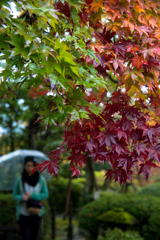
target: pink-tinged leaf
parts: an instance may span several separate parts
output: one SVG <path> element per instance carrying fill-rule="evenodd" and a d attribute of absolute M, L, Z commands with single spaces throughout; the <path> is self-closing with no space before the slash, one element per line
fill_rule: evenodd
<path fill-rule="evenodd" d="M 127 156 L 123 158 L 119 158 L 118 161 L 118 166 L 116 167 L 124 167 L 125 171 L 128 172 L 129 168 L 130 170 L 133 165 L 133 163 L 131 157 L 128 156 L 127 158 Z"/>
<path fill-rule="evenodd" d="M 79 168 L 74 165 L 68 170 L 72 170 L 72 174 L 71 177 L 75 176 L 75 174 L 78 178 L 81 174 L 82 176 L 82 174 Z"/>
<path fill-rule="evenodd" d="M 117 133 L 119 140 L 120 140 L 123 136 L 125 140 L 127 140 L 127 136 L 126 133 L 119 129 Z"/>
<path fill-rule="evenodd" d="M 148 148 L 149 156 L 148 154 L 148 159 L 153 159 L 157 161 L 159 164 L 160 162 L 160 145 L 159 143 L 156 147 L 152 147 Z"/>
<path fill-rule="evenodd" d="M 112 148 L 112 152 L 114 149 L 119 156 L 122 152 L 123 153 L 127 152 L 127 149 L 126 149 L 124 144 L 118 143 Z"/>
<path fill-rule="evenodd" d="M 93 149 L 98 150 L 98 140 L 97 139 L 95 140 L 91 139 L 85 142 L 87 143 L 84 145 L 86 145 L 85 148 L 86 152 L 89 151 L 91 152 L 95 150 Z"/>
<path fill-rule="evenodd" d="M 139 142 L 138 145 L 135 145 L 135 150 L 137 151 L 138 155 L 143 154 L 141 153 L 146 153 L 147 150 L 146 145 L 147 144 L 143 143 Z"/>
<path fill-rule="evenodd" d="M 153 160 L 150 160 L 145 163 L 140 164 L 140 169 L 138 174 L 143 173 L 144 176 L 147 181 L 150 174 L 151 175 L 152 175 L 151 170 L 150 171 L 151 167 L 155 168 L 159 168 L 155 163 L 154 165 Z"/>
<path fill-rule="evenodd" d="M 103 132 L 98 135 L 97 137 L 99 141 L 101 147 L 103 144 L 106 144 L 107 147 L 111 147 L 112 144 L 116 144 L 116 140 L 115 139 L 116 135 L 108 131 L 105 132 L 107 133 L 103 133 Z"/>
<path fill-rule="evenodd" d="M 125 51 L 125 46 L 124 42 L 117 41 L 117 42 L 112 45 L 111 47 L 115 52 L 115 53 L 117 57 L 119 53 L 122 57 L 123 59 L 124 57 L 124 56 L 126 49 Z"/>
<path fill-rule="evenodd" d="M 114 59 L 113 62 L 113 66 L 115 70 L 116 71 L 118 67 L 118 63 L 116 59 Z"/>
<path fill-rule="evenodd" d="M 149 139 L 150 143 L 153 143 L 154 137 L 156 134 L 155 133 L 155 129 L 153 128 L 149 128 L 151 129 L 144 129 L 143 134 L 143 136 L 146 136 L 147 135 Z"/>

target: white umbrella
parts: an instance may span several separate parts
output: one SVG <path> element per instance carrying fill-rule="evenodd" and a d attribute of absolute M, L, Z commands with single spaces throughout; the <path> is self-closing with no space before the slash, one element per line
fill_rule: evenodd
<path fill-rule="evenodd" d="M 47 158 L 46 155 L 39 151 L 35 150 L 22 150 L 20 149 L 2 156 L 0 158 L 0 190 L 13 190 L 14 183 L 17 177 L 21 174 L 23 169 L 24 159 L 27 156 L 31 156 L 35 157 L 35 161 L 39 163 L 40 163 L 44 160 L 48 160 L 48 156 Z M 50 178 L 48 173 L 46 171 L 42 174 L 45 176 L 47 180 Z"/>

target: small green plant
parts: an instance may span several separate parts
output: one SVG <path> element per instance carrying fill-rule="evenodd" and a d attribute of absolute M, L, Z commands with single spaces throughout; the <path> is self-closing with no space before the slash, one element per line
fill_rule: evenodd
<path fill-rule="evenodd" d="M 137 221 L 135 217 L 129 213 L 123 210 L 125 209 L 122 208 L 115 208 L 115 209 L 108 211 L 104 213 L 98 217 L 98 220 L 102 221 L 105 224 L 114 224 L 124 226 L 134 225 Z"/>
<path fill-rule="evenodd" d="M 114 228 L 114 230 L 109 229 L 105 232 L 105 236 L 104 237 L 100 236 L 99 235 L 98 240 L 143 240 L 143 239 L 139 234 L 138 232 L 132 231 L 125 231 L 125 232 L 120 229 L 116 228 Z"/>

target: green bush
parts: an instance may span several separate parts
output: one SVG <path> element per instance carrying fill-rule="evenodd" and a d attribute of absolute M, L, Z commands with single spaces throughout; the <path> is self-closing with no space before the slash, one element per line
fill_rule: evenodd
<path fill-rule="evenodd" d="M 111 224 L 111 227 L 113 223 L 114 224 L 124 227 L 126 227 L 130 225 L 134 225 L 137 221 L 135 217 L 129 213 L 124 211 L 124 209 L 122 208 L 116 208 L 112 210 L 110 210 L 108 211 L 99 216 L 98 219 L 99 220 L 104 223 L 106 227 L 106 224 Z"/>
<path fill-rule="evenodd" d="M 65 208 L 66 197 L 67 193 L 68 183 L 69 183 L 69 179 L 62 178 L 58 178 L 57 180 L 54 178 L 52 178 L 48 183 L 49 191 L 50 197 L 49 195 L 50 203 L 50 204 L 56 207 L 56 211 L 61 213 L 64 212 Z M 74 179 L 72 180 L 71 189 L 71 198 L 72 206 L 75 208 L 80 206 L 82 199 L 82 193 L 83 185 L 80 181 L 79 183 L 79 179 Z"/>
<path fill-rule="evenodd" d="M 105 236 L 104 237 L 100 236 L 99 235 L 98 240 L 143 240 L 143 238 L 139 235 L 140 234 L 134 231 L 126 231 L 124 232 L 120 229 L 116 228 L 113 230 L 109 229 L 105 232 Z"/>
<path fill-rule="evenodd" d="M 137 190 L 137 194 L 150 195 L 160 197 L 160 183 L 155 183 L 150 185 L 149 185 L 142 188 L 138 191 Z"/>
<path fill-rule="evenodd" d="M 0 225 L 15 225 L 16 223 L 16 213 L 15 215 L 16 207 L 16 203 L 13 198 L 12 194 L 0 194 Z"/>
<path fill-rule="evenodd" d="M 83 207 L 79 214 L 79 224 L 82 229 L 89 232 L 92 237 L 98 235 L 98 230 L 100 223 L 99 216 L 108 211 L 113 210 L 117 208 L 123 208 L 125 212 L 127 212 L 132 215 L 138 220 L 137 224 L 130 226 L 130 228 L 139 232 L 145 239 L 149 239 L 160 240 L 160 221 L 156 220 L 160 218 L 160 199 L 156 197 L 150 196 L 140 195 L 134 194 L 121 194 L 109 192 L 104 194 L 105 196 L 91 203 L 90 203 Z M 115 228 L 117 226 L 116 221 L 114 224 Z"/>

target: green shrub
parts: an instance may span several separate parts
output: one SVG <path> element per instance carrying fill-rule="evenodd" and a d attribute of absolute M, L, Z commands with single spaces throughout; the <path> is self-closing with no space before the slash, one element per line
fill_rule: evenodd
<path fill-rule="evenodd" d="M 110 225 L 115 224 L 124 227 L 126 226 L 133 225 L 137 222 L 136 218 L 134 216 L 127 212 L 125 212 L 123 208 L 116 208 L 112 210 L 110 210 L 108 211 L 99 216 L 98 219 L 99 220 L 103 222 L 103 224 L 112 224 Z"/>
<path fill-rule="evenodd" d="M 14 200 L 12 194 L 0 194 L 0 225 L 15 225 L 16 223 L 16 213 L 15 215 L 16 209 L 16 204 L 17 204 Z"/>
<path fill-rule="evenodd" d="M 138 191 L 137 190 L 137 194 L 150 195 L 160 197 L 160 183 L 155 183 L 150 185 L 149 185 L 142 188 Z"/>
<path fill-rule="evenodd" d="M 157 221 L 160 215 L 160 199 L 156 197 L 133 194 L 121 194 L 109 192 L 104 195 L 105 196 L 91 203 L 90 203 L 83 207 L 79 214 L 79 224 L 81 228 L 89 232 L 91 236 L 98 235 L 98 230 L 100 222 L 98 218 L 99 216 L 108 211 L 113 210 L 116 208 L 123 208 L 125 212 L 127 212 L 132 215 L 138 220 L 137 224 L 130 226 L 130 228 L 137 231 L 148 240 L 149 239 L 160 240 L 160 221 Z M 115 228 L 117 226 L 116 221 L 114 224 Z"/>
<path fill-rule="evenodd" d="M 52 205 L 56 207 L 56 211 L 61 213 L 64 212 L 65 208 L 65 204 L 66 200 L 67 191 L 69 179 L 60 178 L 59 177 L 57 181 L 55 178 L 52 178 L 48 183 L 49 191 L 50 197 L 49 195 L 50 202 Z M 79 183 L 79 179 L 74 179 L 72 180 L 71 191 L 71 198 L 72 206 L 75 208 L 80 206 L 82 199 L 81 200 L 83 185 L 80 181 Z"/>
<path fill-rule="evenodd" d="M 71 176 L 71 171 L 69 171 L 70 166 L 70 162 L 64 162 L 66 163 L 62 163 L 60 166 L 60 171 L 59 176 L 63 177 L 64 178 L 70 178 Z"/>
<path fill-rule="evenodd" d="M 140 234 L 134 231 L 126 231 L 124 232 L 120 229 L 116 228 L 113 230 L 109 229 L 105 232 L 105 236 L 104 237 L 100 236 L 99 235 L 98 240 L 143 240 L 143 238 L 139 235 Z"/>

